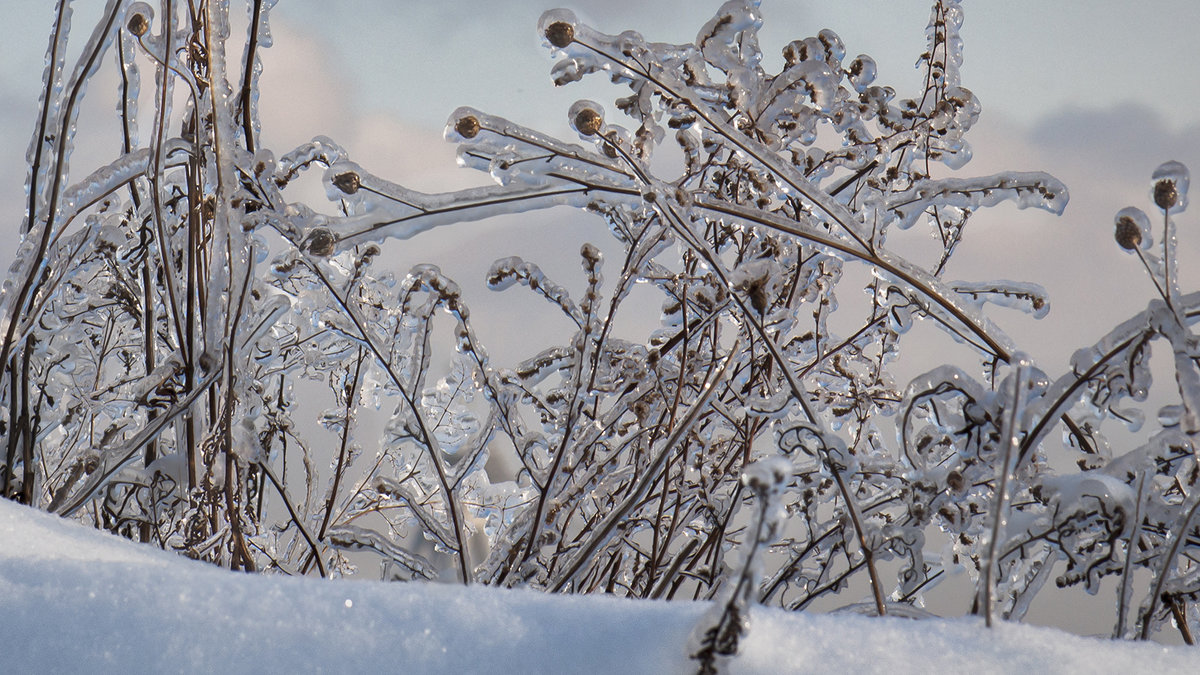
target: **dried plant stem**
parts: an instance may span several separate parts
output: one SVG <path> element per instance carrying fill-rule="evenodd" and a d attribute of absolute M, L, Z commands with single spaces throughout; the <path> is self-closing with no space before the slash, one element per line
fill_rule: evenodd
<path fill-rule="evenodd" d="M 1168 533 L 1169 544 L 1166 554 L 1162 556 L 1159 567 L 1156 571 L 1154 584 L 1139 617 L 1140 629 L 1139 634 L 1140 640 L 1147 640 L 1154 623 L 1153 618 L 1157 608 L 1157 604 L 1163 597 L 1164 588 L 1173 568 L 1181 545 L 1187 538 L 1187 529 L 1200 506 L 1200 490 L 1196 490 L 1188 499 L 1190 503 L 1186 509 L 1181 509 L 1181 516 Z"/>
<path fill-rule="evenodd" d="M 708 406 L 709 399 L 715 392 L 717 384 L 721 382 L 737 348 L 736 340 L 729 352 L 709 375 L 697 398 L 687 412 L 679 421 L 661 445 L 654 461 L 647 468 L 621 505 L 611 510 L 603 522 L 596 526 L 593 534 L 574 556 L 571 562 L 549 585 L 552 590 L 559 591 L 571 580 L 595 550 L 607 542 L 616 526 L 640 503 L 658 478 L 670 456 L 676 449 Z"/>
<path fill-rule="evenodd" d="M 1147 472 L 1144 470 L 1139 472 L 1135 507 L 1132 523 L 1132 530 L 1126 546 L 1125 558 L 1119 585 L 1117 600 L 1117 621 L 1113 635 L 1113 639 L 1123 639 L 1125 635 L 1130 589 L 1132 581 L 1133 561 L 1136 552 L 1138 551 L 1142 520 L 1142 510 Z"/>
<path fill-rule="evenodd" d="M 1022 406 L 1021 399 L 1024 389 L 1025 369 L 1024 365 L 1018 365 L 1013 375 L 1013 392 L 1009 401 L 1008 418 L 1001 437 L 1004 441 L 1002 466 L 997 467 L 996 488 L 989 540 L 984 558 L 980 588 L 977 595 L 977 601 L 989 629 L 993 624 L 993 596 L 995 571 L 999 563 L 997 557 L 1001 538 L 1004 534 L 1007 520 L 1008 484 L 1015 469 L 1014 460 L 1018 457 L 1019 439 L 1019 423 Z"/>
<path fill-rule="evenodd" d="M 384 370 L 392 384 L 401 395 L 413 419 L 417 425 L 421 442 L 426 449 L 436 472 L 448 513 L 453 525 L 456 554 L 459 564 L 460 579 L 465 584 L 470 584 L 473 575 L 467 555 L 465 534 L 459 505 L 446 474 L 441 451 L 436 438 L 429 428 L 425 413 L 414 395 L 408 392 L 399 376 L 392 367 L 384 352 L 380 349 L 358 313 L 336 289 L 317 263 L 310 262 L 309 267 L 321 281 L 331 297 L 352 322 L 363 345 L 370 349 L 376 361 Z"/>

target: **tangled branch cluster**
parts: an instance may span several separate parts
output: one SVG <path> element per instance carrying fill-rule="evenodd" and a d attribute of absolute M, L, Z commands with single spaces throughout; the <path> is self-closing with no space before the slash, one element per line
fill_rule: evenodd
<path fill-rule="evenodd" d="M 1048 580 L 1097 591 L 1107 575 L 1118 579 L 1114 635 L 1146 637 L 1170 620 L 1190 639 L 1200 588 L 1196 433 L 1200 431 L 1200 342 L 1193 331 L 1200 299 L 1177 288 L 1173 218 L 1187 207 L 1188 170 L 1170 162 L 1154 175 L 1153 199 L 1162 217 L 1163 245 L 1155 249 L 1150 217 L 1135 208 L 1117 214 L 1116 241 L 1141 259 L 1162 296 L 1051 377 L 1030 361 L 985 315 L 989 304 L 1045 315 L 1049 301 L 1034 283 L 947 280 L 945 273 L 975 211 L 1004 202 L 1061 213 L 1067 189 L 1042 172 L 951 178 L 972 156 L 965 137 L 980 107 L 960 82 L 962 10 L 956 0 L 935 1 L 921 61 L 926 86 L 912 99 L 876 82 L 872 58 L 851 56 L 832 30 L 786 44 L 780 73 L 763 70 L 757 2 L 729 1 L 683 46 L 649 42 L 636 33 L 601 34 L 562 9 L 545 13 L 538 29 L 556 56 L 553 81 L 561 86 L 598 73 L 629 89 L 612 111 L 582 100 L 567 113 L 579 142 L 562 141 L 472 108 L 455 110 L 445 130 L 465 166 L 489 172 L 496 185 L 441 194 L 421 194 L 369 173 L 323 136 L 278 157 L 258 142 L 258 50 L 270 46 L 269 1 L 251 0 L 243 61 L 227 60 L 228 4 L 162 1 L 158 18 L 146 3 L 111 0 L 77 64 L 65 67 L 70 5 L 60 1 L 30 171 L 25 239 L 3 292 L 1 491 L 5 496 L 229 568 L 344 576 L 377 562 L 385 579 L 435 579 L 650 598 L 717 598 L 716 613 L 696 630 L 692 654 L 708 669 L 736 650 L 752 602 L 799 610 L 828 599 L 879 614 L 920 615 L 925 593 L 963 568 L 975 585 L 972 611 L 1019 621 Z M 577 298 L 530 260 L 506 256 L 493 264 L 487 282 L 497 293 L 519 286 L 542 297 L 574 327 L 570 340 L 507 366 L 488 358 L 459 285 L 429 264 L 393 277 L 378 243 L 469 220 L 563 205 L 587 211 L 604 220 L 623 253 L 609 261 L 590 243 L 577 252 L 586 289 Z M 81 181 L 68 182 L 73 133 L 86 86 L 106 57 L 118 62 L 123 154 Z M 981 377 L 947 364 L 903 384 L 892 373 L 915 320 L 938 324 L 985 364 Z M 1161 337 L 1173 352 L 1179 402 L 1151 415 L 1159 423 L 1139 447 L 1111 449 L 1101 425 L 1114 419 L 1138 431 L 1150 382 L 1149 345 Z M 630 298 L 637 285 L 657 290 L 661 324 L 646 336 L 622 334 L 618 319 L 646 309 Z M 888 250 L 888 233 L 920 224 L 931 228 L 925 266 Z M 325 211 L 288 200 L 295 179 L 321 167 L 330 199 Z M 839 294 L 863 295 L 846 266 L 869 269 L 865 302 L 839 308 Z M 141 71 L 154 70 L 154 109 L 139 110 Z M 683 158 L 675 165 L 653 159 L 668 149 Z"/>

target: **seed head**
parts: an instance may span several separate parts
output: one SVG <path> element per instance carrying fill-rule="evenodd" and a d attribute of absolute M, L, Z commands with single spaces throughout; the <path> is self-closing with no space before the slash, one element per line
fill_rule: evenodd
<path fill-rule="evenodd" d="M 1140 226 L 1131 218 L 1127 216 L 1122 216 L 1117 219 L 1116 223 L 1115 238 L 1120 247 L 1127 251 L 1133 251 L 1141 244 L 1143 236 Z"/>
<path fill-rule="evenodd" d="M 1164 210 L 1169 210 L 1177 205 L 1179 201 L 1179 193 L 1175 181 L 1170 179 L 1163 179 L 1156 182 L 1153 196 L 1155 204 Z"/>
<path fill-rule="evenodd" d="M 601 115 L 595 110 L 591 108 L 582 108 L 576 115 L 574 119 L 574 126 L 579 133 L 585 136 L 590 136 L 599 132 L 603 122 Z"/>
<path fill-rule="evenodd" d="M 324 228 L 320 228 L 312 232 L 307 241 L 307 248 L 310 254 L 321 257 L 329 257 L 334 251 L 336 242 L 336 238 L 330 230 Z"/>
<path fill-rule="evenodd" d="M 149 24 L 144 14 L 139 13 L 135 13 L 128 19 L 127 28 L 135 37 L 140 37 L 146 34 L 149 28 Z"/>
<path fill-rule="evenodd" d="M 333 179 L 334 186 L 347 195 L 357 193 L 361 186 L 360 176 L 356 172 L 348 171 L 336 175 Z"/>
<path fill-rule="evenodd" d="M 455 131 L 464 138 L 469 139 L 474 138 L 480 130 L 481 126 L 477 118 L 472 115 L 466 115 L 459 119 L 455 124 Z"/>
<path fill-rule="evenodd" d="M 574 39 L 575 32 L 573 26 L 565 22 L 560 21 L 550 24 L 545 31 L 545 37 L 553 46 L 561 49 L 567 47 Z"/>

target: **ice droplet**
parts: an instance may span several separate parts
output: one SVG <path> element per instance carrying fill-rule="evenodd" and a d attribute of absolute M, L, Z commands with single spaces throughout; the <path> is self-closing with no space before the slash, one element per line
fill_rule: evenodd
<path fill-rule="evenodd" d="M 877 73 L 877 65 L 873 58 L 864 54 L 858 56 L 852 61 L 847 69 L 847 74 L 849 81 L 857 93 L 863 93 L 875 80 Z"/>

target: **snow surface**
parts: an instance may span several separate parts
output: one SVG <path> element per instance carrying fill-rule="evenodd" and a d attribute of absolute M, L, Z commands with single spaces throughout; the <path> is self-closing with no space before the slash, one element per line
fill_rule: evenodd
<path fill-rule="evenodd" d="M 633 601 L 608 597 L 554 596 L 525 591 L 435 584 L 403 584 L 234 574 L 127 541 L 0 499 L 0 670 L 7 672 L 376 672 L 417 673 L 694 673 L 684 651 L 690 629 L 706 607 L 702 603 Z M 742 673 L 921 673 L 966 670 L 972 673 L 1194 673 L 1200 656 L 1191 648 L 1084 638 L 1045 628 L 1004 623 L 991 632 L 974 619 L 917 621 L 844 615 L 794 614 L 758 607 L 752 615 L 751 632 L 731 670 Z"/>

